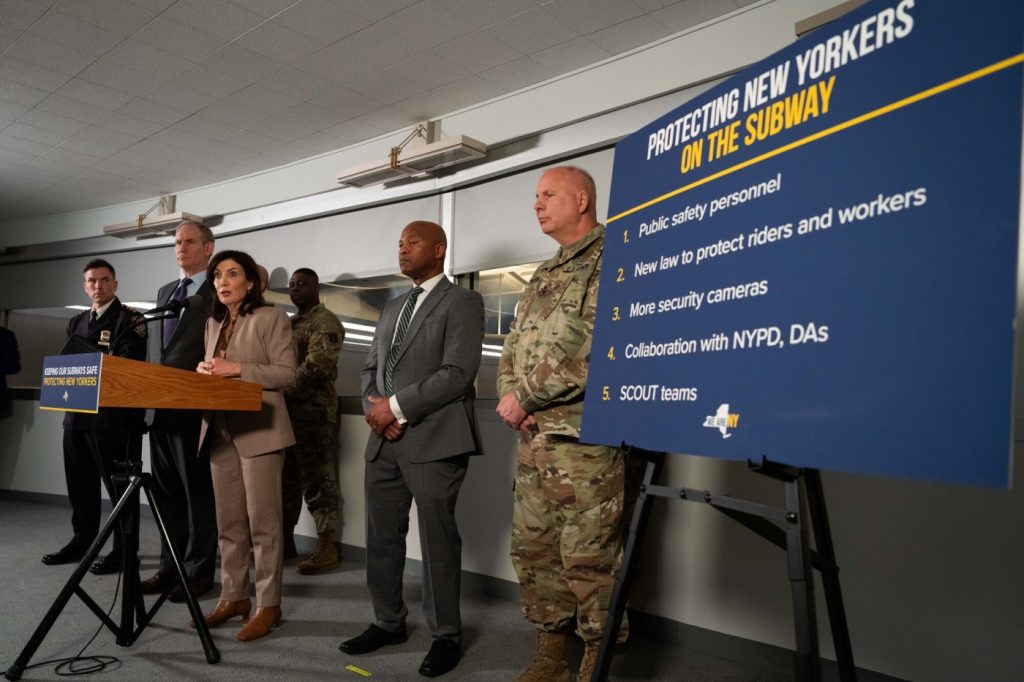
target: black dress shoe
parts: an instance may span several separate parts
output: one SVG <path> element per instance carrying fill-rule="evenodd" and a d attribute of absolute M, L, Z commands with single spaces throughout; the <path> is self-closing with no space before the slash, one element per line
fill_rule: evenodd
<path fill-rule="evenodd" d="M 444 639 L 435 639 L 432 644 L 418 671 L 422 675 L 429 677 L 434 677 L 445 674 L 455 668 L 461 657 L 461 648 L 459 644 L 453 641 Z"/>
<path fill-rule="evenodd" d="M 157 594 L 162 593 L 171 582 L 171 576 L 158 571 L 148 578 L 141 581 L 142 594 Z"/>
<path fill-rule="evenodd" d="M 372 624 L 360 635 L 344 642 L 339 645 L 339 650 L 345 653 L 356 655 L 368 653 L 377 650 L 383 646 L 403 643 L 407 641 L 408 636 L 404 627 L 397 632 L 390 632 Z"/>
<path fill-rule="evenodd" d="M 192 578 L 189 580 L 190 586 L 194 596 L 198 599 L 213 589 L 213 579 L 210 577 L 201 577 L 199 578 Z M 183 603 L 186 599 L 184 590 L 179 583 L 171 592 L 168 597 L 171 602 L 178 603 Z"/>
<path fill-rule="evenodd" d="M 122 550 L 116 549 L 102 558 L 98 559 L 91 564 L 89 571 L 96 575 L 116 574 L 121 571 L 122 559 Z"/>
<path fill-rule="evenodd" d="M 42 563 L 49 565 L 57 565 L 77 562 L 81 560 L 85 554 L 87 547 L 72 543 L 70 543 L 55 553 L 45 554 L 42 558 Z"/>

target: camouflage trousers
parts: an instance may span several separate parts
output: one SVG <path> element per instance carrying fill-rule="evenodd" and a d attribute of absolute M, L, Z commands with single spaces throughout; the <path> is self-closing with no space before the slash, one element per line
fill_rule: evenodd
<path fill-rule="evenodd" d="M 299 518 L 304 497 L 308 509 L 315 522 L 317 534 L 334 533 L 339 524 L 339 496 L 335 464 L 338 425 L 324 422 L 293 422 L 296 444 L 286 449 L 282 477 L 283 524 L 286 530 L 293 529 Z"/>
<path fill-rule="evenodd" d="M 522 608 L 526 619 L 540 629 L 551 632 L 566 632 L 575 616 L 577 632 L 584 641 L 596 641 L 601 638 L 617 571 L 622 559 L 624 528 L 624 495 L 625 469 L 623 457 L 615 448 L 581 444 L 574 438 L 541 434 L 520 435 L 517 453 L 511 555 L 520 583 Z M 624 642 L 629 632 L 625 618 L 617 639 Z"/>

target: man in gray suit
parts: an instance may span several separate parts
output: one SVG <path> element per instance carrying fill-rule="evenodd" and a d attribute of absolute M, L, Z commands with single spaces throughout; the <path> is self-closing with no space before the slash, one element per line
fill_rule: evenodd
<path fill-rule="evenodd" d="M 360 654 L 407 641 L 405 621 L 408 611 L 401 594 L 411 502 L 416 500 L 423 567 L 423 610 L 434 641 L 418 672 L 430 678 L 452 670 L 461 656 L 461 625 L 459 603 L 462 546 L 454 511 L 470 455 L 482 453 L 474 409 L 474 382 L 480 363 L 484 323 L 483 303 L 480 294 L 456 287 L 443 274 L 447 238 L 439 224 L 419 220 L 406 226 L 399 241 L 399 270 L 416 284 L 409 294 L 390 301 L 383 309 L 361 378 L 364 412 L 372 430 L 366 449 L 365 487 L 367 524 L 367 579 L 376 619 L 364 633 L 339 645 L 344 653 Z"/>

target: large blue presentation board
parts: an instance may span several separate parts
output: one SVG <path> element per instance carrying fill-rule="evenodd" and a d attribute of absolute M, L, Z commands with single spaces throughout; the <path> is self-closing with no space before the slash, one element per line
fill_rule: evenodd
<path fill-rule="evenodd" d="M 1012 394 L 1020 213 L 1024 3 L 901 0 L 869 3 L 754 65 L 617 144 L 582 437 L 584 441 L 743 460 L 769 459 L 803 467 L 1008 487 L 1012 439 Z"/>

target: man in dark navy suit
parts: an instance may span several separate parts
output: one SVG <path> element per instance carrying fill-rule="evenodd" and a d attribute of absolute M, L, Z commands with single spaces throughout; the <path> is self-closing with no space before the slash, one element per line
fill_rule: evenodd
<path fill-rule="evenodd" d="M 162 409 L 155 411 L 150 430 L 151 460 L 155 498 L 176 554 L 182 559 L 195 596 L 199 597 L 212 589 L 217 549 L 217 531 L 214 508 L 214 498 L 209 459 L 206 452 L 197 455 L 202 412 L 195 410 Z M 186 220 L 176 228 L 175 251 L 180 277 L 159 288 L 157 303 L 160 307 L 174 300 L 181 300 L 199 294 L 203 301 L 184 308 L 177 317 L 163 321 L 160 337 L 160 364 L 193 372 L 204 357 L 204 330 L 212 306 L 213 290 L 206 278 L 206 270 L 214 249 L 214 237 L 209 227 Z M 168 548 L 163 547 L 158 571 L 142 582 L 143 593 L 160 593 L 176 578 Z M 169 595 L 170 601 L 181 602 L 185 600 L 185 592 L 179 584 Z"/>
<path fill-rule="evenodd" d="M 100 482 L 105 485 L 113 502 L 120 497 L 110 478 L 116 470 L 116 461 L 141 460 L 141 439 L 144 426 L 144 411 L 135 409 L 101 408 L 96 414 L 69 412 L 65 415 L 63 444 L 65 473 L 72 514 L 73 537 L 67 545 L 58 551 L 41 557 L 44 564 L 61 564 L 79 561 L 95 538 L 100 528 L 101 506 Z M 122 305 L 116 296 L 117 282 L 114 267 L 104 259 L 94 259 L 84 267 L 84 289 L 91 302 L 91 308 L 72 318 L 67 329 L 68 337 L 76 336 L 84 338 L 105 353 L 137 360 L 145 360 L 147 343 L 145 319 L 137 312 Z M 113 552 L 91 564 L 90 570 L 95 574 L 116 573 L 121 567 L 121 534 L 116 529 Z"/>

